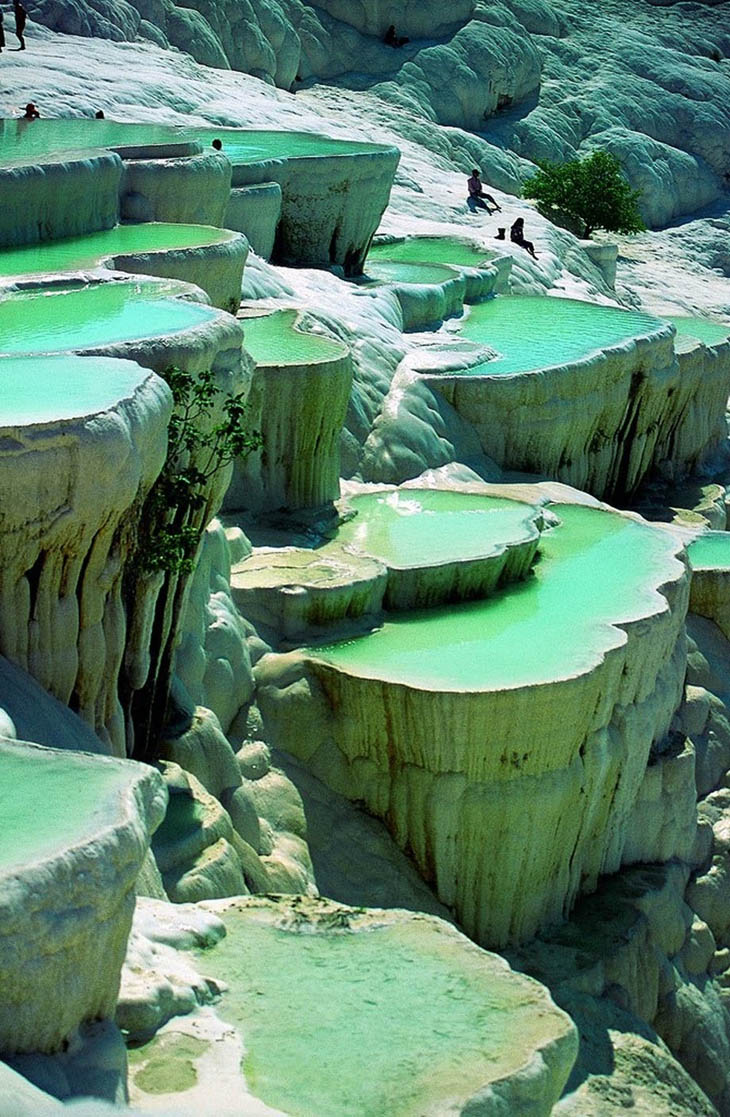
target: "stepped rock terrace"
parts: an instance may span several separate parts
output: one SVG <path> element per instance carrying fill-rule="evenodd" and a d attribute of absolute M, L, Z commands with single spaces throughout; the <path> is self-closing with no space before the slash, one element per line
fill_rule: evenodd
<path fill-rule="evenodd" d="M 370 634 L 261 660 L 257 668 L 260 707 L 273 740 L 299 757 L 334 790 L 363 802 L 387 822 L 396 840 L 411 851 L 420 870 L 477 941 L 491 945 L 523 940 L 544 923 L 564 917 L 578 891 L 620 865 L 625 825 L 643 776 L 654 735 L 669 724 L 683 681 L 683 627 L 688 585 L 677 539 L 635 520 L 602 508 L 560 504 L 549 507 L 560 523 L 541 534 L 534 574 L 482 600 L 405 613 L 392 613 Z M 306 733 L 297 730 L 303 691 L 323 697 L 316 721 L 310 705 Z M 525 834 L 525 812 L 533 820 Z"/>
<path fill-rule="evenodd" d="M 577 1039 L 568 1018 L 552 1004 L 544 989 L 531 979 L 511 972 L 502 960 L 481 951 L 443 921 L 400 911 L 363 911 L 306 899 L 270 901 L 253 897 L 205 905 L 223 919 L 227 935 L 201 957 L 207 972 L 230 985 L 220 1010 L 225 1021 L 241 1029 L 247 1045 L 241 1068 L 248 1090 L 268 1106 L 296 1117 L 333 1117 L 356 1112 L 366 1117 L 415 1117 L 427 1113 L 512 1110 L 520 1105 L 526 1076 L 534 1087 L 536 1117 L 548 1115 L 570 1070 Z M 132 1078 L 142 1090 L 146 1081 L 155 1089 L 154 1057 L 164 1037 L 132 1054 Z M 158 1081 L 157 1092 L 177 1095 L 180 1106 L 186 1098 L 173 1074 Z M 205 1050 L 178 1034 L 181 1054 L 200 1056 Z"/>

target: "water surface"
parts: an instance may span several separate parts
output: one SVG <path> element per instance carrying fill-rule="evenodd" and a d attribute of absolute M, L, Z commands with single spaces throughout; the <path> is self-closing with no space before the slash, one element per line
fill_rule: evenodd
<path fill-rule="evenodd" d="M 61 355 L 39 358 L 32 357 L 0 357 L 0 428 L 22 425 L 41 424 L 93 415 L 113 407 L 121 400 L 130 397 L 149 376 L 149 371 L 130 361 L 94 356 Z"/>
<path fill-rule="evenodd" d="M 688 545 L 687 550 L 691 566 L 696 569 L 703 568 L 730 569 L 730 533 L 721 531 L 708 531 L 699 536 Z"/>
<path fill-rule="evenodd" d="M 163 297 L 165 285 L 131 282 L 107 282 L 78 287 L 55 287 L 32 292 L 9 295 L 0 300 L 0 354 L 24 354 L 75 350 L 178 333 L 212 320 L 218 313 L 210 307 L 175 298 Z"/>
<path fill-rule="evenodd" d="M 499 358 L 464 370 L 461 375 L 503 375 L 567 364 L 580 360 L 596 351 L 636 337 L 648 337 L 667 326 L 663 321 L 644 313 L 570 299 L 536 296 L 498 296 L 472 307 L 461 323 L 458 336 L 473 342 L 489 345 L 500 353 Z"/>
<path fill-rule="evenodd" d="M 623 644 L 625 636 L 610 625 L 643 615 L 648 608 L 660 606 L 663 600 L 655 589 L 676 568 L 672 559 L 678 544 L 665 532 L 601 509 L 561 504 L 550 506 L 560 517 L 561 525 L 541 534 L 537 564 L 528 580 L 506 586 L 489 599 L 390 616 L 383 626 L 369 635 L 309 650 L 311 655 L 355 675 L 404 683 L 416 688 L 440 691 L 476 691 L 534 685 L 547 680 L 562 679 L 591 669 L 608 649 Z"/>
<path fill-rule="evenodd" d="M 370 246 L 366 263 L 366 271 L 371 263 L 383 261 L 397 261 L 407 263 L 435 263 L 468 267 L 478 267 L 489 263 L 491 253 L 487 250 L 454 238 L 435 237 L 414 237 L 399 241 L 387 243 L 376 243 Z"/>
<path fill-rule="evenodd" d="M 299 313 L 295 310 L 280 310 L 263 316 L 245 317 L 242 321 L 244 332 L 244 346 L 257 364 L 264 366 L 313 363 L 330 360 L 346 354 L 347 348 L 341 343 L 325 337 L 295 328 L 294 324 Z"/>
<path fill-rule="evenodd" d="M 350 498 L 347 503 L 359 514 L 339 529 L 336 543 L 352 547 L 395 567 L 417 567 L 457 561 L 466 561 L 502 551 L 505 545 L 535 534 L 533 523 L 537 512 L 531 506 L 511 500 L 443 490 L 413 490 L 367 494 Z"/>
<path fill-rule="evenodd" d="M 52 857 L 67 845 L 88 839 L 97 831 L 106 829 L 118 813 L 118 799 L 130 782 L 130 774 L 111 764 L 102 762 L 81 764 L 73 755 L 59 751 L 51 755 L 26 755 L 24 750 L 7 747 L 0 757 L 0 869 L 6 872 L 38 859 Z"/>
<path fill-rule="evenodd" d="M 94 267 L 110 256 L 186 248 L 223 243 L 230 239 L 231 233 L 206 226 L 159 223 L 146 224 L 120 225 L 108 230 L 20 247 L 0 249 L 0 277 L 6 277 L 68 271 Z"/>

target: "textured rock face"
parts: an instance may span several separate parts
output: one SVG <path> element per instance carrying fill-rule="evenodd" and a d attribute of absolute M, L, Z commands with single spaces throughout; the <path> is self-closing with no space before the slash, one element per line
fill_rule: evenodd
<path fill-rule="evenodd" d="M 595 884 L 598 874 L 619 867 L 627 837 L 627 824 L 644 774 L 651 744 L 665 734 L 680 695 L 684 669 L 683 624 L 688 590 L 686 575 L 670 561 L 659 593 L 641 623 L 616 621 L 623 635 L 588 668 L 528 686 L 450 683 L 449 689 L 433 680 L 434 661 L 423 662 L 423 681 L 390 665 L 327 662 L 328 652 L 263 657 L 256 669 L 259 704 L 272 740 L 304 761 L 318 777 L 342 794 L 360 800 L 386 821 L 399 844 L 410 849 L 422 873 L 477 940 L 491 945 L 523 940 L 547 922 L 561 919 L 579 891 Z M 532 821 L 528 841 L 523 826 L 526 811 Z M 414 643 L 426 639 L 421 629 L 411 637 Z M 571 709 L 570 732 L 564 714 Z"/>
<path fill-rule="evenodd" d="M 0 967 L 3 995 L 0 1011 L 0 1052 L 55 1051 L 84 1020 L 113 1015 L 134 904 L 134 885 L 150 836 L 164 814 L 165 796 L 158 773 L 139 765 L 12 742 L 0 744 L 0 762 L 5 773 L 2 792 L 4 830 L 0 898 Z M 46 812 L 45 820 L 33 829 L 21 803 L 37 792 Z"/>
<path fill-rule="evenodd" d="M 147 252 L 115 256 L 111 262 L 112 266 L 121 271 L 174 279 L 195 285 L 205 292 L 212 305 L 235 314 L 240 302 L 242 278 L 249 247 L 247 239 L 242 236 L 231 235 L 228 239 L 216 244 L 177 250 Z"/>
<path fill-rule="evenodd" d="M 91 154 L 84 158 L 74 157 L 40 160 L 33 165 L 14 167 L 0 167 L 0 247 L 19 245 L 110 228 L 117 222 L 119 214 L 119 188 L 123 166 L 118 155 L 106 152 Z"/>
<path fill-rule="evenodd" d="M 280 218 L 282 193 L 280 184 L 277 182 L 256 184 L 232 189 L 229 198 L 222 224 L 226 228 L 240 231 L 244 233 L 252 249 L 260 256 L 268 260 L 271 256 L 274 246 L 277 226 Z"/>
<path fill-rule="evenodd" d="M 730 345 L 709 348 L 697 343 L 681 346 L 675 358 L 670 336 L 659 334 L 653 338 L 637 339 L 565 367 L 509 376 L 453 375 L 425 376 L 430 387 L 438 391 L 477 432 L 483 452 L 504 467 L 549 475 L 604 498 L 619 497 L 632 492 L 652 467 L 669 462 L 677 473 L 693 469 L 725 438 L 725 407 L 730 388 Z"/>
<path fill-rule="evenodd" d="M 71 705 L 118 755 L 123 755 L 125 733 L 117 686 L 126 634 L 122 593 L 126 533 L 132 528 L 136 508 L 161 469 L 166 447 L 166 429 L 171 407 L 169 391 L 160 379 L 137 368 L 139 386 L 121 396 L 115 406 L 96 410 L 82 407 L 63 420 L 10 423 L 4 427 L 0 467 L 0 487 L 5 495 L 0 513 L 0 650 L 65 705 Z M 135 368 L 129 364 L 91 357 L 101 379 Z"/>
<path fill-rule="evenodd" d="M 124 219 L 138 221 L 166 221 L 221 226 L 228 202 L 231 180 L 231 165 L 225 157 L 216 153 L 207 153 L 183 159 L 128 160 L 124 162 L 124 171 L 120 187 L 121 214 Z"/>
<path fill-rule="evenodd" d="M 360 274 L 372 236 L 387 205 L 399 157 L 397 148 L 386 149 L 381 151 L 344 156 L 320 156 L 288 159 L 281 172 L 271 176 L 282 185 L 282 206 L 273 255 L 275 262 L 290 265 L 329 266 L 334 264 L 342 267 L 347 275 Z M 246 185 L 247 167 L 236 167 L 233 180 L 235 186 Z"/>
<path fill-rule="evenodd" d="M 256 363 L 248 399 L 247 428 L 260 433 L 262 442 L 244 459 L 237 459 L 232 481 L 225 498 L 225 509 L 269 511 L 281 508 L 302 509 L 323 505 L 339 497 L 339 440 L 349 398 L 352 370 L 350 355 L 345 346 L 331 339 L 313 336 L 307 348 L 308 335 L 297 328 L 296 314 L 272 317 L 272 357 L 267 357 L 267 341 L 258 342 L 253 350 Z"/>

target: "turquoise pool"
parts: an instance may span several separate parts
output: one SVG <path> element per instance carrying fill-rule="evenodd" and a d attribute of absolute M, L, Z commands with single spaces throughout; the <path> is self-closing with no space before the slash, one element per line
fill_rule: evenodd
<path fill-rule="evenodd" d="M 100 357 L 64 355 L 39 358 L 34 357 L 0 358 L 0 427 L 50 423 L 99 413 L 112 407 L 122 399 L 130 397 L 150 373 L 131 361 Z"/>
<path fill-rule="evenodd" d="M 165 285 L 129 281 L 101 283 L 78 287 L 54 287 L 0 298 L 0 354 L 18 355 L 83 349 L 177 333 L 213 320 L 218 312 L 207 306 L 165 296 Z"/>
<path fill-rule="evenodd" d="M 643 614 L 649 601 L 661 602 L 655 587 L 665 580 L 678 544 L 666 533 L 611 512 L 582 506 L 557 504 L 550 507 L 560 516 L 561 525 L 541 534 L 538 562 L 531 577 L 484 600 L 404 614 L 391 614 L 383 627 L 361 638 L 309 649 L 309 654 L 351 674 L 437 691 L 473 691 L 532 686 L 549 679 L 562 679 L 589 670 L 609 648 L 622 645 L 624 637 L 612 624 Z"/>
<path fill-rule="evenodd" d="M 648 337 L 667 327 L 666 323 L 645 313 L 568 299 L 538 296 L 498 296 L 472 307 L 461 323 L 458 336 L 470 341 L 490 346 L 501 354 L 497 359 L 468 368 L 460 375 L 505 375 L 574 363 L 597 351 L 637 337 Z"/>

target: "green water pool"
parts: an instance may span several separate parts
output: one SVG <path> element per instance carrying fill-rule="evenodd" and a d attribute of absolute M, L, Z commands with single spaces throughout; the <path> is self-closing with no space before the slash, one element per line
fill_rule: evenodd
<path fill-rule="evenodd" d="M 231 238 L 230 232 L 206 226 L 158 223 L 119 225 L 109 230 L 16 248 L 0 249 L 0 277 L 9 277 L 76 270 L 98 266 L 106 258 L 119 255 L 179 249 L 224 243 Z"/>
<path fill-rule="evenodd" d="M 278 131 L 231 129 L 213 127 L 195 128 L 149 123 L 132 123 L 84 118 L 42 118 L 37 120 L 8 119 L 0 120 L 0 165 L 24 161 L 31 157 L 46 157 L 57 152 L 128 146 L 160 145 L 195 140 L 209 148 L 214 136 L 222 139 L 226 155 L 235 163 L 254 163 L 266 159 L 302 156 L 321 156 L 366 153 L 387 150 L 383 145 L 363 143 L 334 139 L 319 134 Z"/>
<path fill-rule="evenodd" d="M 666 327 L 665 322 L 644 313 L 568 299 L 538 296 L 498 296 L 472 307 L 460 326 L 459 336 L 470 341 L 491 346 L 501 354 L 497 359 L 468 368 L 460 375 L 506 375 L 573 363 L 596 351 L 636 337 L 647 337 Z"/>
<path fill-rule="evenodd" d="M 716 531 L 708 531 L 699 536 L 689 544 L 687 550 L 691 566 L 695 568 L 730 569 L 730 532 Z"/>
<path fill-rule="evenodd" d="M 338 530 L 337 543 L 379 559 L 387 565 L 397 567 L 413 567 L 468 560 L 495 553 L 516 540 L 535 535 L 534 520 L 537 512 L 531 506 L 510 500 L 442 490 L 414 490 L 367 494 L 350 498 L 348 504 L 359 514 Z"/>
<path fill-rule="evenodd" d="M 332 360 L 345 355 L 348 349 L 344 344 L 322 336 L 297 329 L 294 325 L 298 314 L 297 310 L 281 310 L 265 315 L 242 319 L 244 330 L 244 346 L 257 364 L 269 366 L 291 364 L 306 364 Z"/>
<path fill-rule="evenodd" d="M 708 345 L 712 345 L 727 340 L 730 336 L 730 324 L 725 325 L 709 319 L 689 317 L 673 317 L 665 319 L 674 325 L 678 335 L 694 337 Z"/>
<path fill-rule="evenodd" d="M 0 791 L 0 869 L 6 872 L 37 859 L 41 860 L 59 853 L 65 846 L 83 841 L 109 826 L 109 819 L 117 816 L 119 796 L 130 783 L 130 775 L 113 764 L 88 762 L 83 764 L 72 754 L 62 752 L 42 753 L 8 746 L 2 749 Z"/>
<path fill-rule="evenodd" d="M 215 136 L 223 141 L 223 151 L 234 164 L 254 163 L 262 160 L 316 156 L 347 155 L 378 152 L 389 149 L 384 145 L 337 139 L 316 133 L 230 129 L 209 127 L 204 129 L 183 129 L 183 135 L 197 139 L 206 148 Z"/>
<path fill-rule="evenodd" d="M 388 243 L 376 243 L 371 245 L 366 262 L 366 271 L 371 263 L 386 261 L 395 261 L 405 263 L 431 263 L 469 267 L 478 267 L 488 263 L 490 254 L 487 250 L 454 238 L 444 237 L 415 237 Z"/>
<path fill-rule="evenodd" d="M 373 263 L 367 258 L 365 270 L 365 278 L 384 283 L 401 284 L 412 284 L 441 285 L 455 278 L 455 273 L 447 267 L 431 263 L 402 262 L 391 260 L 379 260 Z"/>
<path fill-rule="evenodd" d="M 229 910 L 224 915 L 228 935 L 200 958 L 206 973 L 225 981 L 227 989 L 217 1008 L 220 1016 L 241 1029 L 246 1050 L 243 1065 L 249 1091 L 267 1104 L 296 1117 L 385 1117 L 419 1117 L 440 1112 L 445 1100 L 463 1102 L 481 1086 L 519 1067 L 544 1026 L 536 999 L 506 970 L 495 973 L 477 949 L 454 949 L 454 938 L 427 921 L 374 927 L 355 933 L 292 933 Z M 449 1105 L 448 1112 L 460 1112 L 460 1105 Z"/>
<path fill-rule="evenodd" d="M 80 349 L 177 333 L 212 320 L 218 312 L 207 306 L 164 296 L 165 285 L 130 282 L 101 283 L 80 287 L 55 287 L 0 298 L 0 354 L 16 355 Z"/>
<path fill-rule="evenodd" d="M 648 605 L 661 599 L 654 588 L 667 579 L 678 544 L 665 532 L 601 509 L 561 504 L 551 506 L 562 523 L 541 535 L 538 560 L 531 578 L 508 586 L 489 599 L 405 614 L 392 614 L 380 629 L 360 638 L 309 649 L 309 654 L 351 674 L 438 691 L 476 691 L 534 685 L 547 680 L 561 679 L 590 670 L 608 649 L 622 644 L 625 638 L 611 624 L 643 615 Z"/>
<path fill-rule="evenodd" d="M 99 357 L 81 357 L 66 354 L 52 357 L 0 357 L 0 427 L 48 423 L 96 414 L 115 406 L 120 400 L 130 397 L 149 375 L 149 371 L 130 361 Z"/>

